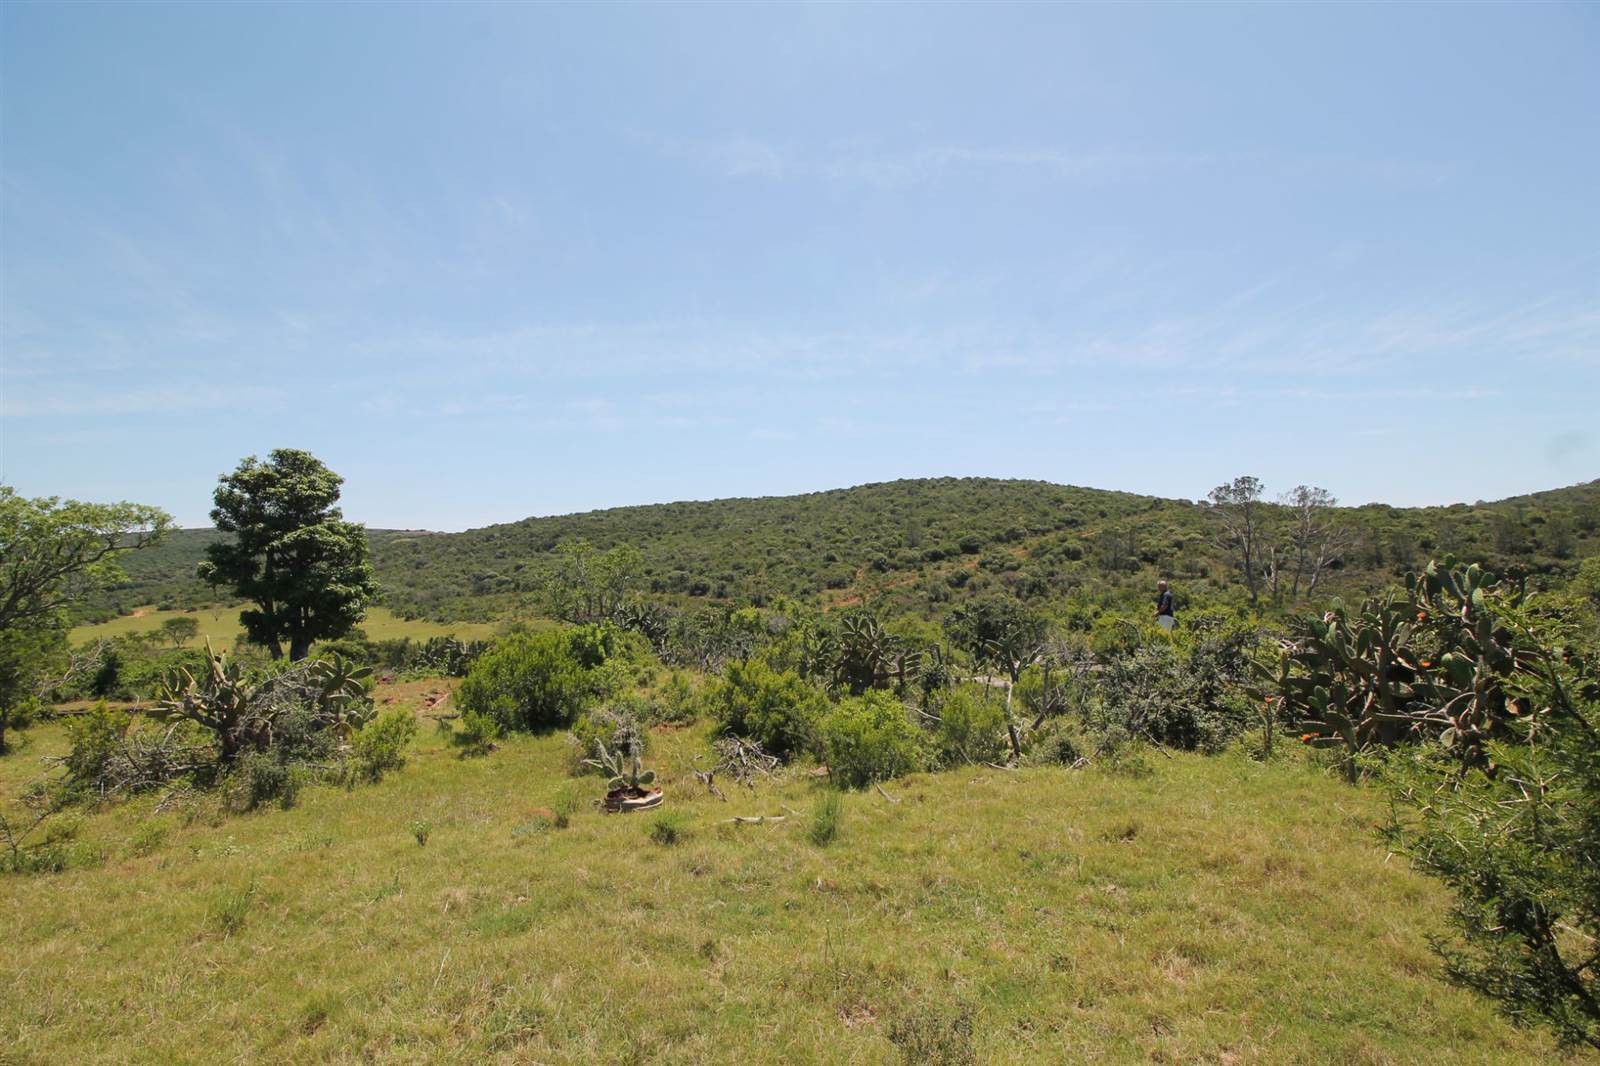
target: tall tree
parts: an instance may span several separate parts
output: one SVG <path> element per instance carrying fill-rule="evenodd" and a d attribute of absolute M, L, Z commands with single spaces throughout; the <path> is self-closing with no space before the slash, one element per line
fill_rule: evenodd
<path fill-rule="evenodd" d="M 1338 501 L 1323 488 L 1300 485 L 1283 497 L 1282 502 L 1289 508 L 1292 522 L 1290 533 L 1295 565 L 1291 597 L 1299 599 L 1303 579 L 1307 582 L 1305 592 L 1308 597 L 1312 595 L 1329 565 L 1350 546 L 1352 538 L 1348 529 L 1337 522 L 1332 512 Z"/>
<path fill-rule="evenodd" d="M 92 585 L 115 580 L 121 576 L 115 560 L 120 554 L 158 542 L 170 527 L 172 518 L 158 508 L 128 503 L 94 504 L 52 497 L 31 499 L 17 495 L 11 487 L 0 484 L 0 629 L 51 620 Z"/>
<path fill-rule="evenodd" d="M 31 499 L 17 495 L 12 487 L 0 485 L 0 754 L 7 750 L 7 730 L 22 725 L 48 688 L 49 674 L 66 655 L 66 639 L 62 618 L 64 608 L 91 587 L 122 576 L 116 560 L 122 554 L 160 541 L 172 522 L 169 515 L 157 508 L 128 503 L 94 504 L 51 497 Z"/>
<path fill-rule="evenodd" d="M 268 648 L 274 659 L 282 657 L 285 642 L 291 662 L 304 659 L 314 641 L 342 637 L 361 620 L 376 589 L 363 525 L 344 521 L 337 504 L 343 479 L 306 450 L 276 449 L 265 464 L 252 455 L 232 473 L 219 478 L 211 517 L 218 530 L 236 535 L 232 542 L 217 541 L 206 548 L 207 560 L 199 565 L 199 575 L 214 585 L 225 586 L 257 606 L 240 613 L 240 621 L 251 640 Z"/>
<path fill-rule="evenodd" d="M 1212 490 L 1209 496 L 1213 514 L 1221 525 L 1216 540 L 1219 547 L 1229 553 L 1245 581 L 1252 606 L 1257 603 L 1262 569 L 1266 562 L 1264 546 L 1267 534 L 1267 505 L 1261 499 L 1263 488 L 1261 481 L 1253 476 L 1241 476 Z"/>
<path fill-rule="evenodd" d="M 171 642 L 175 648 L 182 648 L 187 642 L 196 638 L 199 633 L 199 623 L 195 618 L 187 616 L 180 616 L 166 619 L 162 622 L 159 631 L 160 636 Z"/>

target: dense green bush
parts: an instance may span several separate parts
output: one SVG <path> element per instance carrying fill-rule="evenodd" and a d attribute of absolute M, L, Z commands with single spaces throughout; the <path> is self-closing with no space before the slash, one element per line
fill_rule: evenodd
<path fill-rule="evenodd" d="M 492 715 L 471 711 L 464 711 L 460 718 L 460 728 L 451 732 L 450 743 L 460 751 L 461 757 L 484 756 L 494 749 L 496 741 L 500 739 L 504 732 L 498 721 Z"/>
<path fill-rule="evenodd" d="M 1527 596 L 1523 582 L 1502 582 L 1479 564 L 1460 569 L 1448 558 L 1407 576 L 1405 586 L 1351 608 L 1338 601 L 1324 615 L 1302 619 L 1274 669 L 1264 671 L 1269 697 L 1302 729 L 1305 743 L 1339 750 L 1351 778 L 1375 765 L 1392 791 L 1389 843 L 1456 892 L 1451 917 L 1460 938 L 1435 943 L 1453 977 L 1495 999 L 1510 1017 L 1550 1023 L 1566 1043 L 1600 1046 L 1600 781 L 1600 682 L 1593 612 L 1575 595 Z"/>
<path fill-rule="evenodd" d="M 696 691 L 683 671 L 673 670 L 652 697 L 653 721 L 677 724 L 688 724 L 696 718 L 699 708 L 699 701 Z"/>
<path fill-rule="evenodd" d="M 930 479 L 879 484 L 805 495 L 635 507 L 536 519 L 455 534 L 420 536 L 402 531 L 367 531 L 386 605 L 405 618 L 429 617 L 442 622 L 499 618 L 543 591 L 563 560 L 558 547 L 567 538 L 584 538 L 601 554 L 626 543 L 638 549 L 642 571 L 633 589 L 664 607 L 711 606 L 699 598 L 721 591 L 750 602 L 781 597 L 814 600 L 825 586 L 877 586 L 872 602 L 888 616 L 956 607 L 994 575 L 964 570 L 975 558 L 961 553 L 963 539 L 980 554 L 997 543 L 1017 547 L 1014 592 L 1056 606 L 1077 588 L 1109 595 L 1105 607 L 1145 620 L 1156 577 L 1177 575 L 1181 627 L 1191 606 L 1245 598 L 1236 570 L 1214 546 L 1215 514 L 1209 505 L 1041 483 L 983 479 Z M 1318 587 L 1318 595 L 1368 593 L 1418 562 L 1418 551 L 1443 550 L 1525 567 L 1532 587 L 1557 584 L 1600 549 L 1600 482 L 1510 500 L 1443 508 L 1339 507 L 1327 516 L 1350 533 L 1351 544 Z M 129 581 L 92 593 L 77 609 L 80 619 L 109 617 L 164 600 L 183 605 L 210 603 L 217 597 L 193 576 L 200 553 L 218 534 L 209 530 L 178 530 L 154 547 L 129 554 L 124 564 Z M 1268 504 L 1269 525 L 1277 532 L 1291 515 Z M 891 564 L 887 573 L 872 568 L 881 558 Z"/>
<path fill-rule="evenodd" d="M 228 777 L 224 795 L 225 803 L 234 811 L 250 811 L 274 802 L 282 809 L 292 808 L 297 801 L 300 792 L 311 776 L 303 765 L 280 757 L 269 750 L 246 752 L 237 759 Z"/>
<path fill-rule="evenodd" d="M 340 658 L 275 664 L 269 669 L 247 668 L 221 654 L 208 658 L 198 675 L 185 668 L 172 671 L 157 687 L 157 710 L 168 720 L 163 723 L 108 707 L 104 701 L 67 721 L 68 755 L 53 762 L 65 772 L 55 784 L 63 798 L 94 801 L 173 788 L 223 786 L 225 805 L 235 810 L 250 810 L 272 801 L 290 807 L 306 783 L 372 781 L 403 762 L 403 749 L 416 732 L 414 716 L 397 708 L 374 720 L 368 688 L 371 672 Z"/>
<path fill-rule="evenodd" d="M 1003 758 L 1006 750 L 1004 706 L 998 700 L 981 698 L 966 690 L 959 690 L 950 694 L 937 709 L 939 721 L 934 737 L 938 761 L 943 767 L 960 764 L 996 762 Z"/>
<path fill-rule="evenodd" d="M 133 718 L 127 711 L 112 708 L 102 699 L 85 712 L 66 719 L 65 730 L 70 747 L 64 763 L 70 779 L 85 782 L 97 782 L 102 779 L 111 762 L 117 755 Z"/>
<path fill-rule="evenodd" d="M 285 809 L 293 807 L 303 786 L 325 777 L 339 780 L 349 772 L 340 749 L 339 730 L 329 727 L 314 704 L 295 702 L 279 711 L 273 718 L 270 744 L 260 749 L 245 749 L 232 764 L 226 779 L 225 799 L 234 810 L 252 810 L 272 802 Z"/>
<path fill-rule="evenodd" d="M 357 778 L 370 782 L 377 782 L 389 771 L 404 766 L 406 759 L 405 750 L 419 730 L 415 715 L 409 710 L 397 707 L 383 712 L 356 731 L 351 742 L 351 771 Z"/>
<path fill-rule="evenodd" d="M 523 633 L 505 637 L 475 662 L 457 692 L 456 701 L 462 711 L 490 716 L 505 730 L 547 730 L 571 725 L 593 696 L 594 680 L 573 652 L 567 633 L 559 630 L 531 634 Z"/>
<path fill-rule="evenodd" d="M 786 759 L 814 747 L 817 723 L 828 705 L 824 695 L 793 672 L 775 672 L 762 661 L 754 660 L 748 663 L 731 663 L 724 678 L 707 690 L 704 702 L 723 733 L 755 740 L 770 754 Z"/>
<path fill-rule="evenodd" d="M 845 787 L 860 787 L 923 769 L 926 763 L 921 730 L 911 721 L 907 709 L 890 694 L 880 691 L 870 691 L 862 695 L 843 699 L 823 716 L 819 728 L 821 747 L 835 783 Z"/>
<path fill-rule="evenodd" d="M 1022 761 L 1029 765 L 1049 765 L 1074 766 L 1083 755 L 1086 745 L 1079 726 L 1074 719 L 1058 718 L 1046 722 L 1037 730 L 1029 731 Z"/>
<path fill-rule="evenodd" d="M 208 661 L 205 648 L 170 649 L 161 647 L 146 634 L 121 636 L 106 647 L 97 669 L 87 675 L 82 688 L 60 692 L 61 699 L 89 697 L 122 701 L 149 700 L 164 675 L 176 668 L 185 668 L 196 674 L 205 668 Z"/>
<path fill-rule="evenodd" d="M 134 794 L 156 790 L 180 779 L 202 786 L 213 784 L 223 772 L 218 764 L 216 747 L 209 733 L 192 722 L 166 724 L 150 721 L 100 701 L 86 712 L 66 718 L 69 752 L 60 762 L 66 774 L 61 785 L 68 795 L 94 802 L 115 794 Z"/>

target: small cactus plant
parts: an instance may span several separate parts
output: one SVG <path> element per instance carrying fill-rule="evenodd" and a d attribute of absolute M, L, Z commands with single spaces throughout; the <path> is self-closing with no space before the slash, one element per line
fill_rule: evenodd
<path fill-rule="evenodd" d="M 596 742 L 596 759 L 585 760 L 608 776 L 607 789 L 612 792 L 623 790 L 638 792 L 654 783 L 656 776 L 654 770 L 643 770 L 639 752 L 631 745 L 625 750 L 609 751 L 603 744 Z"/>

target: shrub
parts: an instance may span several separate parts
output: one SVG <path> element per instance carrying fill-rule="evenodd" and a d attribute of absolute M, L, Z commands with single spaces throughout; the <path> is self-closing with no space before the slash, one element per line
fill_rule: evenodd
<path fill-rule="evenodd" d="M 239 757 L 233 765 L 225 798 L 228 808 L 237 811 L 250 811 L 274 802 L 284 810 L 293 807 L 308 776 L 304 768 L 277 757 L 270 751 L 251 751 Z"/>
<path fill-rule="evenodd" d="M 403 664 L 409 673 L 426 673 L 438 676 L 465 677 L 476 660 L 492 645 L 485 641 L 462 642 L 451 636 L 434 636 L 412 649 L 408 640 Z"/>
<path fill-rule="evenodd" d="M 957 691 L 948 696 L 938 710 L 940 721 L 934 737 L 939 765 L 948 766 L 964 763 L 996 762 L 1006 754 L 1004 708 L 998 701 L 980 699 L 965 691 Z"/>
<path fill-rule="evenodd" d="M 825 847 L 835 839 L 842 816 L 842 801 L 838 791 L 830 791 L 819 795 L 813 811 L 813 816 L 808 835 L 812 843 L 819 847 Z"/>
<path fill-rule="evenodd" d="M 706 693 L 706 702 L 722 733 L 755 740 L 767 753 L 786 759 L 814 746 L 817 723 L 827 707 L 826 697 L 793 672 L 775 672 L 763 662 L 755 660 L 748 663 L 731 663 L 724 679 Z"/>
<path fill-rule="evenodd" d="M 1082 736 L 1073 722 L 1059 718 L 1048 722 L 1028 735 L 1024 758 L 1025 763 L 1032 765 L 1053 765 L 1074 766 L 1083 754 Z"/>
<path fill-rule="evenodd" d="M 568 635 L 558 630 L 532 634 L 517 634 L 503 639 L 475 662 L 457 692 L 457 703 L 463 711 L 491 717 L 505 730 L 545 730 L 571 725 L 592 695 L 592 678 L 573 653 Z"/>
<path fill-rule="evenodd" d="M 379 781 L 386 772 L 402 767 L 406 760 L 405 749 L 418 732 L 416 717 L 407 709 L 393 708 L 373 719 L 356 732 L 352 740 L 353 772 L 360 778 L 369 782 Z"/>
<path fill-rule="evenodd" d="M 677 724 L 686 724 L 695 720 L 698 710 L 695 690 L 683 672 L 675 670 L 670 673 L 658 692 L 655 704 L 657 711 L 657 720 Z"/>
<path fill-rule="evenodd" d="M 1503 585 L 1477 565 L 1458 571 L 1449 557 L 1442 566 L 1432 562 L 1421 575 L 1408 575 L 1406 593 L 1391 592 L 1350 608 L 1338 600 L 1323 617 L 1302 619 L 1290 644 L 1266 679 L 1285 714 L 1300 722 L 1306 740 L 1316 746 L 1341 749 L 1347 772 L 1355 776 L 1360 752 L 1409 740 L 1436 737 L 1467 763 L 1484 764 L 1483 743 L 1499 736 L 1516 711 L 1519 688 L 1553 654 L 1522 632 L 1499 623 L 1500 611 L 1515 612 L 1523 600 L 1520 588 Z"/>
<path fill-rule="evenodd" d="M 1114 747 L 1123 740 L 1133 738 L 1188 750 L 1218 751 L 1256 720 L 1242 687 L 1250 669 L 1249 650 L 1257 640 L 1252 630 L 1203 632 L 1190 640 L 1187 653 L 1163 637 L 1107 658 L 1098 680 L 1097 698 L 1091 701 L 1086 716 L 1090 725 L 1102 733 L 1105 747 Z"/>
<path fill-rule="evenodd" d="M 85 783 L 96 783 L 104 780 L 107 769 L 120 752 L 123 738 L 130 726 L 131 717 L 128 712 L 110 707 L 103 699 L 86 712 L 66 720 L 66 732 L 70 747 L 64 765 L 70 778 Z"/>
<path fill-rule="evenodd" d="M 128 712 L 110 708 L 102 701 L 86 712 L 68 719 L 66 727 L 70 750 L 60 762 L 66 772 L 66 789 L 81 798 L 97 800 L 116 794 L 134 794 L 158 789 L 183 776 L 207 785 L 216 779 L 215 749 L 200 727 L 184 721 L 173 726 L 159 726 L 142 721 L 136 724 Z"/>
<path fill-rule="evenodd" d="M 844 699 L 823 717 L 820 728 L 822 749 L 836 783 L 846 787 L 862 787 L 873 782 L 897 777 L 923 768 L 922 738 L 919 730 L 911 721 L 904 707 L 890 693 L 871 691 L 860 696 Z"/>
<path fill-rule="evenodd" d="M 451 744 L 460 750 L 461 757 L 484 756 L 494 749 L 496 741 L 504 734 L 498 721 L 489 715 L 469 710 L 462 713 L 460 719 L 460 729 L 451 734 Z"/>
<path fill-rule="evenodd" d="M 88 682 L 86 695 L 98 698 L 122 700 L 141 700 L 149 698 L 159 687 L 164 675 L 175 668 L 184 668 L 197 675 L 208 667 L 207 653 L 202 647 L 177 650 L 161 649 L 140 634 L 118 637 L 104 652 L 97 669 Z"/>
<path fill-rule="evenodd" d="M 206 667 L 197 674 L 183 667 L 172 670 L 158 686 L 159 705 L 170 719 L 184 718 L 212 732 L 222 766 L 231 766 L 241 752 L 271 750 L 280 761 L 324 762 L 333 756 L 336 736 L 363 724 L 372 714 L 370 668 L 357 668 L 339 657 L 280 665 L 262 679 L 258 670 L 247 671 L 238 660 L 220 654 L 206 657 Z"/>

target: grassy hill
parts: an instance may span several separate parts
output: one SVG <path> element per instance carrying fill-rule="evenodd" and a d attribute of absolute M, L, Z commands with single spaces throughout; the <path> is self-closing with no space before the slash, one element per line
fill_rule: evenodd
<path fill-rule="evenodd" d="M 401 615 L 447 621 L 488 619 L 535 604 L 561 540 L 581 536 L 600 548 L 628 542 L 642 551 L 647 589 L 658 597 L 682 602 L 731 599 L 754 601 L 781 595 L 839 604 L 868 599 L 896 610 L 931 614 L 984 588 L 1001 587 L 1043 604 L 1086 595 L 1105 602 L 1144 597 L 1157 575 L 1172 577 L 1189 598 L 1239 598 L 1234 576 L 1212 545 L 1207 507 L 1186 501 L 1028 481 L 950 478 L 899 481 L 803 495 L 629 507 L 521 521 L 454 534 L 369 530 L 384 605 Z M 1349 591 L 1380 587 L 1430 556 L 1448 552 L 1526 571 L 1538 582 L 1559 580 L 1584 556 L 1600 553 L 1599 481 L 1490 503 L 1407 509 L 1374 504 L 1339 511 L 1356 536 L 1325 589 Z M 107 618 L 138 606 L 187 607 L 213 602 L 218 596 L 192 576 L 213 530 L 184 530 L 159 547 L 127 558 L 128 580 L 85 606 L 91 618 Z"/>
<path fill-rule="evenodd" d="M 967 768 L 846 795 L 838 839 L 821 848 L 806 837 L 818 784 L 801 772 L 717 802 L 689 774 L 700 730 L 657 730 L 651 762 L 662 770 L 678 839 L 665 844 L 650 815 L 604 817 L 588 806 L 599 780 L 567 777 L 563 737 L 511 737 L 491 757 L 462 761 L 425 731 L 405 769 L 369 789 L 311 788 L 294 809 L 223 818 L 204 799 L 162 814 L 140 799 L 83 817 L 75 846 L 103 859 L 53 875 L 8 879 L 0 896 L 0 936 L 11 964 L 0 968 L 0 1058 L 7 1062 L 446 1061 L 581 1063 L 1205 1062 L 1226 1063 L 1519 1063 L 1559 1061 L 1545 1034 L 1512 1028 L 1484 1000 L 1444 982 L 1425 937 L 1441 930 L 1446 894 L 1373 842 L 1381 799 L 1297 758 L 1260 764 L 1241 755 L 1152 757 L 1147 771 Z M 36 728 L 28 752 L 0 761 L 0 794 L 14 795 L 64 739 L 56 724 Z M 412 705 L 438 681 L 379 689 L 380 699 Z M 539 813 L 566 798 L 580 801 L 565 830 Z M 782 815 L 779 823 L 732 825 L 733 815 Z"/>

